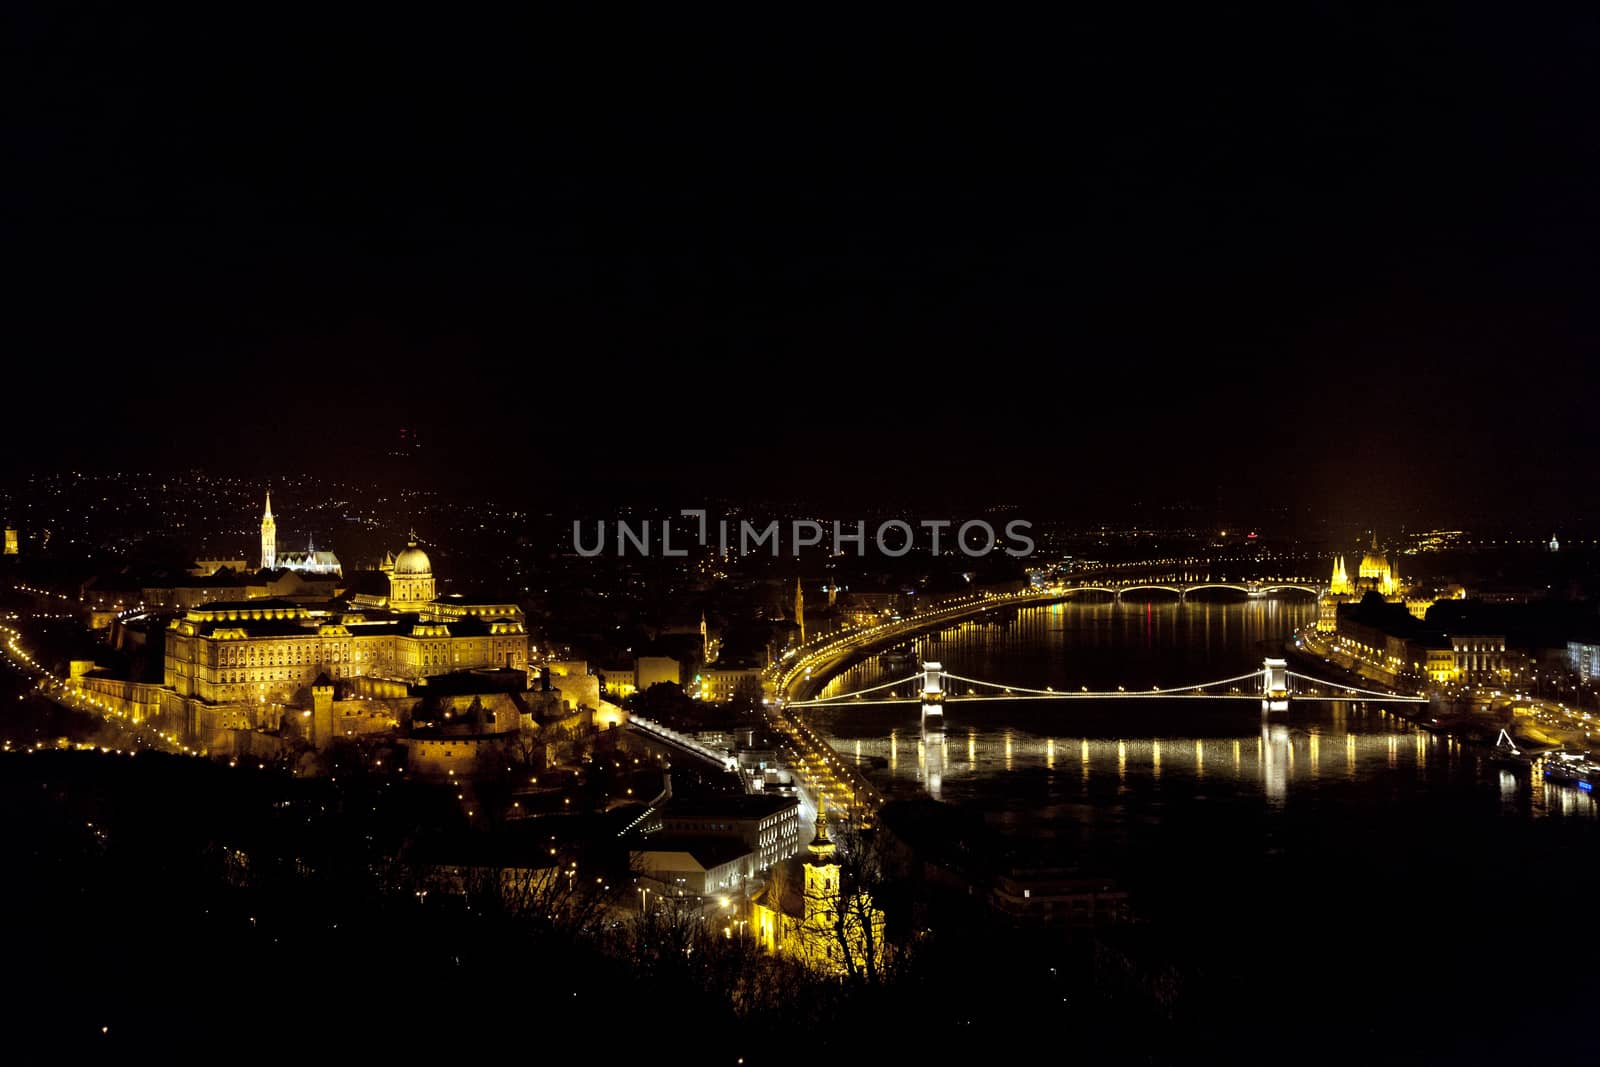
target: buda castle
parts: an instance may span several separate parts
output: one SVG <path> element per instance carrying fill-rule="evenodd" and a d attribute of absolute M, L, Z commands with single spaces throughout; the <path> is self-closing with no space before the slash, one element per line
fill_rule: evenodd
<path fill-rule="evenodd" d="M 437 595 L 432 562 L 413 535 L 401 553 L 386 556 L 378 571 L 353 574 L 330 600 L 315 602 L 271 598 L 208 602 L 195 607 L 171 622 L 165 635 L 164 685 L 214 728 L 260 729 L 285 707 L 309 706 L 311 687 L 332 685 L 363 696 L 400 696 L 429 677 L 480 668 L 527 670 L 529 645 L 523 611 L 516 603 L 500 599 Z M 280 566 L 269 497 L 262 525 L 262 567 Z M 326 561 L 311 560 L 312 566 L 332 566 L 340 574 L 337 559 L 328 552 Z"/>

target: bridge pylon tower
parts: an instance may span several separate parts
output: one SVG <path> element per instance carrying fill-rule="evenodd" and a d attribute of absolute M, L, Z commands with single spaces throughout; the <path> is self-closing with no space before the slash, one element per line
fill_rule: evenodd
<path fill-rule="evenodd" d="M 942 663 L 925 660 L 922 664 L 924 683 L 924 687 L 921 695 L 922 703 L 922 724 L 925 729 L 942 729 L 945 694 L 942 684 L 943 674 Z"/>
<path fill-rule="evenodd" d="M 1287 712 L 1290 697 L 1287 660 L 1281 658 L 1265 658 L 1261 669 L 1262 701 L 1263 712 Z"/>

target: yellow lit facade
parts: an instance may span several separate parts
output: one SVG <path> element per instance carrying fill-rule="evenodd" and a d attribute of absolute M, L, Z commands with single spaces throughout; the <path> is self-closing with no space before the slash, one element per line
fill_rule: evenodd
<path fill-rule="evenodd" d="M 1424 672 L 1429 681 L 1436 684 L 1449 684 L 1458 681 L 1460 676 L 1454 651 L 1450 648 L 1427 648 L 1425 652 L 1426 660 L 1423 666 Z"/>
<path fill-rule="evenodd" d="M 347 607 L 313 608 L 301 603 L 275 599 L 211 602 L 192 609 L 169 625 L 165 645 L 165 685 L 178 695 L 211 704 L 298 704 L 319 674 L 332 679 L 388 679 L 399 685 L 420 682 L 429 676 L 477 668 L 527 669 L 528 640 L 523 611 L 514 603 L 470 600 L 454 596 L 436 600 L 430 560 L 414 541 L 395 560 L 389 575 L 389 597 L 353 597 Z M 262 530 L 264 559 L 268 557 L 270 509 Z"/>
<path fill-rule="evenodd" d="M 276 565 L 276 522 L 271 510 L 270 489 L 266 495 L 265 510 L 261 525 L 261 569 L 266 570 L 274 569 Z"/>
<path fill-rule="evenodd" d="M 390 593 L 388 607 L 396 611 L 418 611 L 424 609 L 435 600 L 435 582 L 429 557 L 418 547 L 414 535 L 408 542 L 406 549 L 396 556 L 390 574 Z"/>
<path fill-rule="evenodd" d="M 293 703 L 320 673 L 335 679 L 376 677 L 418 682 L 431 675 L 484 667 L 527 668 L 527 632 L 521 619 L 466 619 L 443 622 L 373 617 L 365 614 L 326 615 L 284 601 L 215 602 L 193 610 L 171 624 L 166 637 L 165 684 L 181 696 L 193 696 L 210 703 L 253 702 Z"/>
<path fill-rule="evenodd" d="M 1450 635 L 1451 649 L 1458 677 L 1471 681 L 1493 681 L 1504 677 L 1508 670 L 1506 640 L 1503 635 L 1478 634 L 1474 635 Z"/>
<path fill-rule="evenodd" d="M 1347 571 L 1343 555 L 1335 558 L 1332 575 L 1328 591 L 1331 595 L 1349 595 L 1353 590 L 1353 584 L 1350 580 Z"/>
<path fill-rule="evenodd" d="M 771 882 L 752 900 L 751 927 L 758 944 L 767 951 L 790 956 L 832 976 L 880 974 L 885 953 L 883 916 L 864 889 L 844 887 L 835 844 L 828 838 L 825 804 L 819 804 L 815 835 L 804 860 L 792 859 L 775 866 Z"/>
<path fill-rule="evenodd" d="M 600 668 L 599 672 L 604 682 L 604 691 L 607 697 L 616 700 L 622 700 L 637 692 L 634 669 L 631 665 L 607 668 Z"/>
<path fill-rule="evenodd" d="M 724 704 L 733 700 L 741 685 L 760 687 L 762 671 L 757 667 L 746 667 L 742 668 L 707 666 L 701 672 L 699 686 L 699 699 Z"/>
<path fill-rule="evenodd" d="M 1393 561 L 1381 550 L 1375 534 L 1370 547 L 1358 564 L 1356 575 L 1351 577 L 1344 555 L 1334 558 L 1328 590 L 1319 603 L 1318 630 L 1323 633 L 1334 633 L 1337 628 L 1337 609 L 1339 604 L 1357 602 L 1369 593 L 1376 592 L 1390 602 L 1404 602 L 1413 615 L 1421 619 L 1433 601 L 1406 597 L 1408 588 L 1400 579 L 1397 559 Z"/>
<path fill-rule="evenodd" d="M 1398 571 L 1398 561 L 1392 562 L 1380 548 L 1375 534 L 1371 546 L 1358 565 L 1357 575 L 1353 580 L 1349 575 L 1344 556 L 1336 556 L 1328 592 L 1333 595 L 1350 595 L 1358 598 L 1368 592 L 1374 591 L 1392 600 L 1401 589 Z"/>

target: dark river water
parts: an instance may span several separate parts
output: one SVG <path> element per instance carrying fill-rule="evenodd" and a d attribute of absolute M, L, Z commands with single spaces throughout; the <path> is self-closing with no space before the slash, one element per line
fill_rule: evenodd
<path fill-rule="evenodd" d="M 1021 861 L 1111 875 L 1130 890 L 1139 919 L 1164 931 L 1164 944 L 1249 1004 L 1291 1020 L 1295 1011 L 1321 1012 L 1326 1026 L 1359 1025 L 1330 1018 L 1330 998 L 1355 997 L 1364 1010 L 1463 1012 L 1494 1006 L 1510 1029 L 1549 1023 L 1589 1031 L 1572 1012 L 1586 1012 L 1597 987 L 1592 964 L 1575 963 L 1570 945 L 1585 946 L 1600 879 L 1600 824 L 1590 795 L 1489 765 L 1484 749 L 1412 727 L 1375 703 L 1296 704 L 1287 716 L 1264 721 L 1259 702 L 1206 700 L 1008 701 L 949 702 L 942 733 L 923 734 L 916 704 L 833 708 L 812 713 L 817 728 L 891 796 L 927 794 L 977 812 L 1003 836 Z M 1272 644 L 1314 619 L 1314 603 L 1288 600 L 1244 603 L 1064 604 L 1024 609 L 1009 623 L 966 623 L 916 641 L 918 653 L 954 674 L 1021 687 L 1100 690 L 1166 688 L 1236 676 L 1257 669 Z M 872 659 L 831 680 L 821 695 L 849 692 L 913 672 Z M 1439 1054 L 1462 1048 L 1471 1060 L 1501 1038 L 1456 1028 L 1423 1045 Z M 1423 1013 L 1419 1028 L 1440 1023 Z"/>

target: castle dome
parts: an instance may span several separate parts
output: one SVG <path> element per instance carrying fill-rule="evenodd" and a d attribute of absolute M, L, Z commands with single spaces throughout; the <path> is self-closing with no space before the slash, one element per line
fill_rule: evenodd
<path fill-rule="evenodd" d="M 417 576 L 426 577 L 431 575 L 431 562 L 426 553 L 417 546 L 415 540 L 410 540 L 405 549 L 394 558 L 392 574 L 396 575 Z"/>

